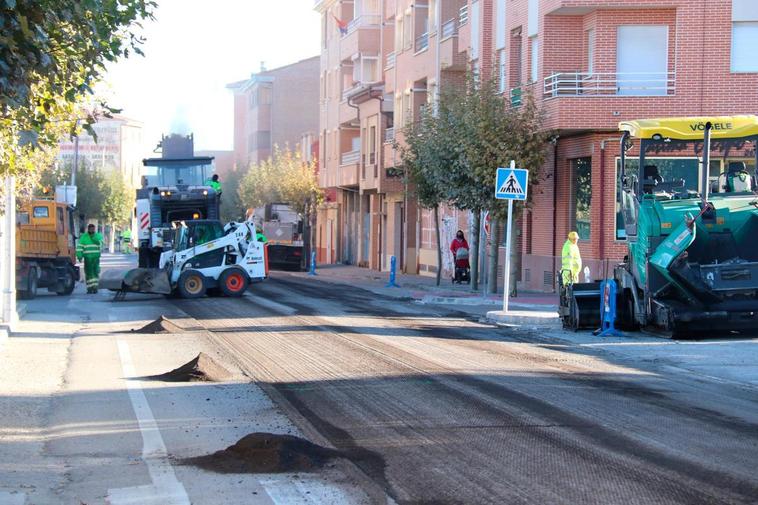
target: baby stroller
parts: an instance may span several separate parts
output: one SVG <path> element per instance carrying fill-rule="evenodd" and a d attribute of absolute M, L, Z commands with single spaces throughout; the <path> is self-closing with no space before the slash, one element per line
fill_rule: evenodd
<path fill-rule="evenodd" d="M 464 282 L 470 285 L 470 275 L 469 252 L 468 248 L 462 247 L 456 250 L 455 257 L 455 263 L 454 276 L 452 282 L 460 284 Z"/>

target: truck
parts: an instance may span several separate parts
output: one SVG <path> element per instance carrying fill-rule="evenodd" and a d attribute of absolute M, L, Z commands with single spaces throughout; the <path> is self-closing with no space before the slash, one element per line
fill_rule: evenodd
<path fill-rule="evenodd" d="M 291 270 L 300 270 L 304 268 L 307 254 L 306 253 L 304 237 L 304 222 L 301 216 L 285 203 L 270 203 L 255 210 L 254 219 L 256 224 L 267 238 L 268 255 L 271 268 Z"/>
<path fill-rule="evenodd" d="M 620 161 L 617 184 L 617 200 L 626 234 L 627 255 L 613 270 L 612 279 L 616 288 L 617 320 L 629 329 L 644 328 L 666 336 L 692 336 L 758 329 L 758 151 L 758 115 L 666 118 L 620 122 Z M 562 284 L 559 312 L 566 326 L 577 329 L 600 326 L 600 282 Z"/>
<path fill-rule="evenodd" d="M 32 299 L 36 297 L 39 288 L 45 288 L 49 291 L 64 296 L 70 295 L 74 290 L 76 281 L 79 277 L 79 269 L 76 263 L 76 238 L 74 220 L 74 208 L 69 204 L 49 199 L 34 199 L 21 205 L 16 214 L 17 227 L 16 232 L 16 289 L 20 299 Z"/>
<path fill-rule="evenodd" d="M 250 283 L 264 280 L 268 275 L 268 269 L 265 244 L 257 240 L 255 225 L 250 221 L 228 223 L 224 226 L 218 220 L 191 220 L 172 223 L 171 248 L 163 252 L 157 268 L 138 268 L 125 271 L 112 269 L 101 274 L 99 287 L 116 292 L 118 300 L 130 292 L 161 294 L 191 299 L 198 298 L 208 295 L 220 295 L 237 298 L 244 294 Z"/>
<path fill-rule="evenodd" d="M 143 159 L 144 172 L 141 188 L 137 189 L 135 215 L 137 222 L 139 255 L 138 260 L 139 267 L 153 268 L 158 266 L 161 254 L 166 250 L 171 248 L 172 232 L 171 223 L 177 221 L 186 221 L 194 219 L 218 220 L 220 215 L 220 194 L 208 183 L 212 170 L 213 157 L 204 157 L 194 156 L 194 142 L 193 135 L 184 136 L 174 134 L 163 137 L 158 146 L 161 151 L 161 158 Z"/>

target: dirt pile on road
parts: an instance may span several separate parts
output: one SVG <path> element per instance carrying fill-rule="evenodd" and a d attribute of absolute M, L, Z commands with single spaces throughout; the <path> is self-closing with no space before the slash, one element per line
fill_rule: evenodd
<path fill-rule="evenodd" d="M 244 437 L 233 445 L 209 455 L 185 459 L 182 463 L 193 465 L 203 469 L 220 473 L 270 473 L 303 472 L 313 471 L 323 466 L 330 460 L 341 456 L 340 451 L 321 447 L 299 437 L 266 433 L 252 433 Z"/>
<path fill-rule="evenodd" d="M 164 316 L 161 315 L 158 319 L 149 323 L 141 328 L 131 331 L 135 333 L 146 334 L 180 333 L 188 331 L 179 326 Z"/>
<path fill-rule="evenodd" d="M 228 380 L 232 375 L 228 370 L 216 362 L 206 354 L 201 352 L 200 354 L 187 363 L 178 368 L 166 373 L 149 377 L 149 379 L 170 382 L 222 382 Z"/>

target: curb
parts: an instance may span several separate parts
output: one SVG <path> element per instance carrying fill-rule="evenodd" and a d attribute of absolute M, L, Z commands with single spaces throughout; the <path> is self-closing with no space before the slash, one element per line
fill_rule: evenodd
<path fill-rule="evenodd" d="M 556 312 L 541 312 L 519 311 L 511 311 L 506 314 L 502 311 L 488 311 L 486 315 L 487 321 L 496 324 L 509 325 L 530 326 L 556 328 L 558 329 L 562 328 L 562 323 Z"/>
<path fill-rule="evenodd" d="M 417 300 L 418 303 L 425 304 L 442 304 L 465 305 L 481 305 L 502 306 L 502 299 L 496 300 L 472 296 L 466 297 L 444 297 L 431 295 L 427 295 Z M 508 304 L 512 307 L 529 311 L 552 312 L 557 312 L 558 308 L 556 305 L 526 303 L 511 301 Z"/>

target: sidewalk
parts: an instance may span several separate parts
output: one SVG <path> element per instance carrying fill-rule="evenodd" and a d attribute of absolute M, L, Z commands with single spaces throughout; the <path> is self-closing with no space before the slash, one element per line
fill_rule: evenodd
<path fill-rule="evenodd" d="M 436 286 L 436 278 L 418 275 L 398 274 L 396 280 L 398 287 L 387 287 L 389 280 L 389 273 L 352 266 L 340 265 L 325 265 L 317 269 L 317 280 L 354 286 L 388 297 L 425 304 L 455 305 L 459 309 L 465 311 L 468 306 L 472 312 L 484 312 L 473 308 L 484 309 L 488 316 L 502 308 L 503 301 L 502 294 L 482 296 L 482 291 L 472 292 L 470 286 L 453 284 L 449 278 L 443 277 L 440 286 Z M 517 324 L 540 324 L 551 318 L 557 318 L 558 294 L 524 292 L 510 299 L 509 308 L 530 318 L 539 317 L 540 319 L 529 323 L 523 322 Z M 289 273 L 297 277 L 308 278 L 308 272 Z M 496 320 L 496 314 L 491 319 Z"/>

